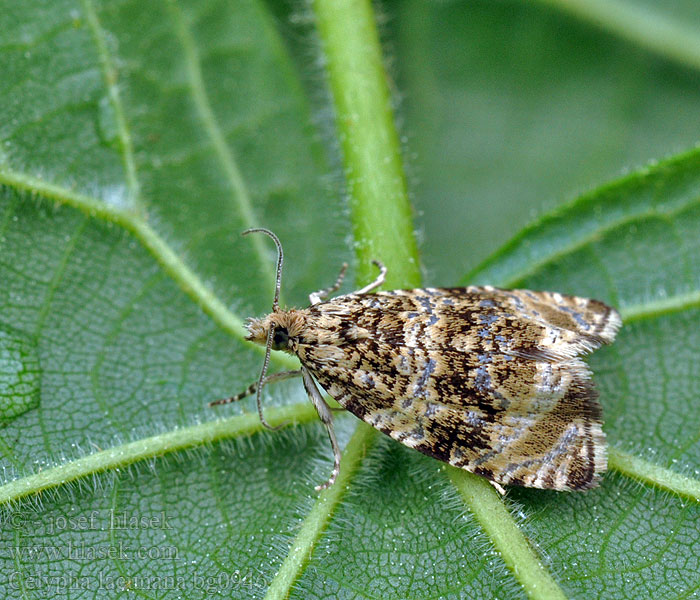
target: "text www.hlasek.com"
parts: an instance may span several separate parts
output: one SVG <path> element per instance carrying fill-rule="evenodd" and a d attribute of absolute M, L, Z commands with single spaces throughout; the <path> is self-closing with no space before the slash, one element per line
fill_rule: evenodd
<path fill-rule="evenodd" d="M 68 540 L 67 544 L 57 546 L 53 545 L 17 546 L 10 547 L 10 557 L 17 560 L 41 561 L 42 559 L 55 560 L 67 559 L 72 560 L 87 560 L 106 559 L 129 560 L 175 560 L 179 559 L 177 546 L 131 546 L 122 542 L 106 545 L 99 545 L 80 543 L 74 543 Z"/>

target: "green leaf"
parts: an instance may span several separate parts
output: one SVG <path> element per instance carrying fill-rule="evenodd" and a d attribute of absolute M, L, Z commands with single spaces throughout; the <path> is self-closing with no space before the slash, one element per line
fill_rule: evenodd
<path fill-rule="evenodd" d="M 368 260 L 377 255 L 391 267 L 394 286 L 419 283 L 406 190 L 371 11 L 365 2 L 317 2 L 310 8 L 295 7 L 290 22 L 284 5 L 216 0 L 199 1 L 0 2 L 0 282 L 0 450 L 3 466 L 0 598 L 115 597 L 127 589 L 144 598 L 469 598 L 691 598 L 699 588 L 700 473 L 697 359 L 700 292 L 700 152 L 693 151 L 599 187 L 525 228 L 489 260 L 466 275 L 468 246 L 448 232 L 505 241 L 475 216 L 514 170 L 493 164 L 484 196 L 451 183 L 435 188 L 443 175 L 477 170 L 487 134 L 465 139 L 447 171 L 435 151 L 454 147 L 430 125 L 436 114 L 409 99 L 406 114 L 425 179 L 416 189 L 417 223 L 426 233 L 421 259 L 450 286 L 457 281 L 525 286 L 600 297 L 619 307 L 626 322 L 616 343 L 590 357 L 605 413 L 611 469 L 599 489 L 577 495 L 514 489 L 502 500 L 485 481 L 413 452 L 340 413 L 335 422 L 345 452 L 339 483 L 318 496 L 312 489 L 330 474 L 328 440 L 297 380 L 267 387 L 264 412 L 271 423 L 296 422 L 279 432 L 262 431 L 252 400 L 212 410 L 207 402 L 242 390 L 258 376 L 262 355 L 242 340 L 244 318 L 270 309 L 275 252 L 264 236 L 238 237 L 245 227 L 264 225 L 276 231 L 285 246 L 284 304 L 305 305 L 307 293 L 328 285 L 356 250 L 358 281 L 373 277 Z M 485 3 L 419 5 L 410 1 L 387 6 L 397 17 L 384 32 L 394 41 L 404 89 L 439 97 L 449 88 L 457 96 L 479 92 L 479 78 L 455 79 L 409 57 L 436 60 L 446 47 L 467 49 L 470 39 L 499 40 L 492 27 L 506 17 L 529 16 L 519 38 L 523 49 L 538 47 L 554 24 L 581 37 L 558 48 L 559 74 L 551 80 L 569 92 L 554 113 L 532 94 L 485 94 L 515 114 L 530 105 L 551 133 L 581 106 L 615 107 L 633 135 L 615 136 L 612 150 L 576 171 L 582 155 L 609 142 L 595 123 L 571 156 L 561 150 L 564 139 L 580 140 L 564 127 L 554 148 L 541 136 L 529 137 L 529 153 L 553 157 L 533 164 L 543 187 L 518 183 L 517 191 L 530 199 L 544 189 L 559 199 L 574 192 L 560 183 L 571 174 L 576 189 L 612 177 L 622 167 L 691 144 L 697 92 L 681 101 L 694 74 L 626 48 L 631 35 L 605 21 L 606 34 L 553 9 Z M 615 102 L 605 103 L 593 81 L 626 99 L 637 90 L 629 62 L 654 66 L 653 92 L 638 124 Z M 603 58 L 588 75 L 576 65 L 603 34 L 619 54 L 608 83 L 600 83 Z M 505 58 L 489 64 L 488 44 L 470 60 L 496 81 L 508 82 Z M 525 213 L 511 203 L 498 215 L 499 231 L 515 231 Z M 543 44 L 531 63 L 546 73 L 552 50 Z M 635 42 L 662 53 L 641 27 Z M 433 189 L 440 189 L 451 202 L 431 205 Z M 318 63 L 326 64 L 330 91 L 326 94 Z M 526 139 L 512 149 L 522 167 Z M 342 200 L 342 162 L 351 210 Z M 548 77 L 522 78 L 533 90 Z M 275 369 L 294 363 L 275 356 Z M 338 133 L 325 115 L 335 113 Z"/>
<path fill-rule="evenodd" d="M 386 25 L 386 39 L 396 54 L 392 63 L 402 94 L 408 140 L 408 170 L 413 176 L 416 209 L 423 213 L 419 222 L 424 234 L 422 259 L 427 268 L 427 282 L 434 286 L 453 281 L 477 265 L 537 215 L 644 164 L 691 148 L 700 138 L 700 122 L 695 117 L 700 96 L 696 75 L 700 62 L 700 14 L 693 0 L 663 3 L 640 0 L 579 0 L 432 2 L 409 0 L 395 3 Z"/>
<path fill-rule="evenodd" d="M 0 331 L 0 422 L 6 423 L 27 411 L 37 406 L 39 394 L 39 381 L 40 367 L 35 347 L 31 340 L 20 332 L 14 330 L 6 324 Z"/>

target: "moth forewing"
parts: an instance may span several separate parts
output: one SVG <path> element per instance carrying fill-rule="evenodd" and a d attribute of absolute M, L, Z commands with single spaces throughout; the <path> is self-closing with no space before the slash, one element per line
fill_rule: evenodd
<path fill-rule="evenodd" d="M 590 373 L 581 356 L 613 340 L 622 322 L 617 312 L 601 302 L 557 293 L 497 289 L 492 287 L 428 288 L 369 293 L 382 282 L 386 271 L 381 265 L 378 280 L 356 292 L 323 301 L 340 283 L 310 295 L 311 306 L 305 309 L 280 310 L 275 301 L 272 314 L 248 322 L 248 339 L 270 348 L 297 354 L 302 365 L 301 371 L 284 372 L 280 378 L 301 375 L 307 392 L 328 432 L 336 463 L 330 480 L 317 489 L 331 485 L 337 475 L 340 457 L 330 410 L 315 386 L 314 380 L 344 408 L 394 439 L 425 454 L 483 476 L 496 483 L 559 490 L 583 490 L 596 485 L 607 466 L 600 407 Z M 257 386 L 251 386 L 246 392 L 260 395 L 262 385 L 276 377 L 265 375 L 266 361 Z M 281 272 L 281 246 L 273 233 L 261 229 L 275 240 L 280 251 L 277 269 Z M 245 392 L 225 401 L 241 399 Z"/>

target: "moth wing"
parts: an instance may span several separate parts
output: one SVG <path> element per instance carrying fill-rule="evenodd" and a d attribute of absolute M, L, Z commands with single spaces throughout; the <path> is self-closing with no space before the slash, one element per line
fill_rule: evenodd
<path fill-rule="evenodd" d="M 536 292 L 528 290 L 504 290 L 488 287 L 472 287 L 465 290 L 475 292 L 488 301 L 494 301 L 504 312 L 513 311 L 520 317 L 538 323 L 549 330 L 550 335 L 541 341 L 540 345 L 547 348 L 554 354 L 560 356 L 574 356 L 593 351 L 602 345 L 612 343 L 622 323 L 619 314 L 613 308 L 598 300 L 562 294 L 554 292 Z"/>
<path fill-rule="evenodd" d="M 578 356 L 613 338 L 616 330 L 612 308 L 606 323 L 579 326 L 575 316 L 559 317 L 540 306 L 548 300 L 539 293 L 532 299 L 526 291 L 508 292 L 489 288 L 428 289 L 345 296 L 309 308 L 318 337 L 299 346 L 298 356 L 328 393 L 351 412 L 401 443 L 454 465 L 485 476 L 498 483 L 563 490 L 592 487 L 606 468 L 605 439 L 600 422 L 601 412 L 587 367 Z M 602 308 L 595 315 L 606 314 Z"/>

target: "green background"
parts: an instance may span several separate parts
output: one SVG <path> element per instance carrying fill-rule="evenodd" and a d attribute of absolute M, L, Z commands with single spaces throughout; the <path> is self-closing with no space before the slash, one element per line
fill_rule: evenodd
<path fill-rule="evenodd" d="M 488 487 L 358 426 L 352 415 L 337 415 L 339 437 L 348 447 L 341 484 L 320 498 L 312 489 L 331 471 L 330 448 L 297 380 L 265 390 L 266 415 L 273 423 L 293 418 L 297 424 L 276 434 L 260 430 L 252 400 L 214 411 L 207 402 L 240 391 L 258 376 L 262 355 L 242 340 L 242 320 L 269 310 L 273 283 L 274 249 L 263 236 L 239 237 L 251 225 L 266 225 L 281 237 L 286 252 L 282 303 L 304 305 L 309 292 L 328 285 L 361 241 L 351 237 L 358 210 L 346 197 L 348 165 L 334 119 L 339 110 L 324 77 L 328 51 L 344 39 L 318 39 L 314 6 L 302 3 L 38 0 L 0 3 L 0 447 L 1 463 L 0 596 L 10 598 L 214 597 L 233 598 L 691 598 L 700 588 L 699 482 L 700 154 L 693 149 L 700 132 L 700 27 L 692 3 L 386 2 L 376 9 L 426 285 L 490 284 L 555 290 L 600 298 L 620 308 L 625 324 L 615 345 L 591 356 L 611 448 L 611 469 L 600 488 L 581 495 L 511 489 L 503 502 Z M 389 244 L 405 241 L 388 223 L 376 223 L 373 235 Z M 273 369 L 290 363 L 275 357 Z"/>

